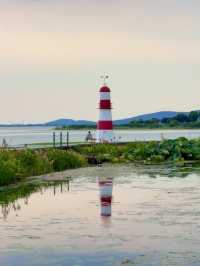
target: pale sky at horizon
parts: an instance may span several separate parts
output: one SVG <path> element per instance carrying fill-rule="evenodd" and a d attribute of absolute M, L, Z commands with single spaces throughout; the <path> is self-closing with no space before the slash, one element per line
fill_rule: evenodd
<path fill-rule="evenodd" d="M 110 76 L 108 84 L 112 90 L 113 114 L 114 119 L 129 117 L 140 114 L 163 110 L 178 111 L 187 111 L 200 109 L 199 105 L 200 99 L 200 1 L 194 0 L 105 0 L 78 0 L 74 1 L 62 0 L 0 0 L 0 93 L 1 97 L 0 112 L 0 123 L 31 122 L 40 122 L 63 118 L 98 120 L 98 91 L 101 84 L 100 75 L 107 72 Z"/>

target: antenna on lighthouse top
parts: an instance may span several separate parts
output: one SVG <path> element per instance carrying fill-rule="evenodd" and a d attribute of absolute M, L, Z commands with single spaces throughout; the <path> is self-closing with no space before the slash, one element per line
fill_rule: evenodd
<path fill-rule="evenodd" d="M 106 85 L 106 81 L 109 77 L 109 76 L 105 74 L 101 76 L 100 76 L 102 80 L 103 78 L 103 85 L 105 86 Z"/>

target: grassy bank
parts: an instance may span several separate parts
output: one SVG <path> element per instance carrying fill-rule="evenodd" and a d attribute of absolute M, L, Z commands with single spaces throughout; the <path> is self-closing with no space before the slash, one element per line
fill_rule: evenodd
<path fill-rule="evenodd" d="M 17 151 L 18 150 L 0 150 L 0 186 L 7 185 L 22 180 L 26 177 L 40 175 L 57 171 L 62 171 L 68 169 L 72 169 L 82 167 L 91 164 L 107 162 L 112 163 L 124 163 L 128 162 L 143 163 L 175 163 L 193 161 L 200 162 L 200 139 L 192 140 L 188 140 L 184 138 L 180 138 L 175 140 L 164 140 L 160 142 L 156 141 L 142 142 L 136 142 L 120 144 L 100 144 L 80 145 L 74 146 L 71 150 L 47 149 L 29 150 L 29 149 Z"/>
<path fill-rule="evenodd" d="M 87 164 L 86 159 L 82 155 L 77 153 L 74 151 L 67 151 L 54 149 L 36 150 L 32 150 L 26 149 L 28 150 L 19 150 L 21 151 L 13 150 L 0 150 L 0 186 L 7 185 L 22 180 L 26 177 L 39 175 L 56 171 L 59 171 L 81 167 Z"/>

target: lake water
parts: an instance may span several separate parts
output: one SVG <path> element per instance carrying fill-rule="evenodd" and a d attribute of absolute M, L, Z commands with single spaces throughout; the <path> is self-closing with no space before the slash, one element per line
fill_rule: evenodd
<path fill-rule="evenodd" d="M 10 146 L 20 146 L 26 144 L 31 144 L 52 142 L 53 128 L 47 127 L 0 127 L 0 146 L 4 137 L 9 145 Z M 167 139 L 174 139 L 179 137 L 196 138 L 200 138 L 200 130 L 115 130 L 116 141 L 132 141 L 136 140 L 140 141 L 147 140 L 159 140 L 163 137 Z M 84 141 L 88 130 L 69 130 L 69 138 L 70 142 L 75 142 Z M 63 130 L 63 142 L 66 142 L 67 136 L 66 138 L 67 132 Z M 59 132 L 56 132 L 56 141 L 59 142 Z"/>
<path fill-rule="evenodd" d="M 0 266 L 40 266 L 44 265 L 53 266 L 80 266 L 137 265 L 148 266 L 152 265 L 175 266 L 200 266 L 200 255 L 199 251 L 200 241 L 200 168 L 191 173 L 189 168 L 182 169 L 159 167 L 138 167 L 130 165 L 128 166 L 104 166 L 86 171 L 80 170 L 80 175 L 69 183 L 52 187 L 41 189 L 24 198 L 18 199 L 13 203 L 6 199 L 6 203 L 0 195 L 0 203 L 2 210 L 0 214 Z M 109 218 L 101 216 L 98 178 L 105 177 L 113 178 L 113 187 L 112 214 Z"/>

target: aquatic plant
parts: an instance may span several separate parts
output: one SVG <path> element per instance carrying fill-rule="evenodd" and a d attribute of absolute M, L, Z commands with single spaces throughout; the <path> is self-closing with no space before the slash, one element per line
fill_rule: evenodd
<path fill-rule="evenodd" d="M 120 144 L 101 144 L 86 146 L 81 146 L 75 147 L 76 151 L 77 151 L 87 157 L 91 157 L 92 156 L 97 158 L 103 162 L 149 162 L 158 163 L 169 162 L 192 161 L 196 161 L 200 160 L 200 139 L 189 140 L 183 137 L 175 140 L 151 141 L 140 142 L 136 142 Z"/>

